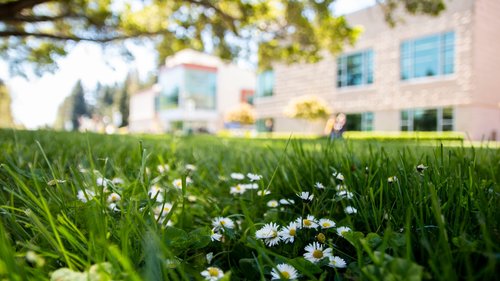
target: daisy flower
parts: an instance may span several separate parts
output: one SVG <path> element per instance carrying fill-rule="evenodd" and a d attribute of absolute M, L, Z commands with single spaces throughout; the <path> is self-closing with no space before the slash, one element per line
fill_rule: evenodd
<path fill-rule="evenodd" d="M 337 228 L 337 233 L 339 236 L 343 236 L 345 233 L 353 231 L 351 229 L 351 228 L 343 226 Z"/>
<path fill-rule="evenodd" d="M 156 219 L 160 218 L 158 217 L 163 217 L 167 216 L 167 215 L 172 209 L 172 204 L 168 203 L 163 204 L 165 205 L 160 205 L 153 208 L 153 212 L 155 215 Z"/>
<path fill-rule="evenodd" d="M 153 185 L 148 192 L 148 197 L 152 199 L 156 197 L 156 201 L 158 202 L 162 202 L 164 198 L 163 197 L 162 192 L 163 194 L 164 189 L 157 185 Z"/>
<path fill-rule="evenodd" d="M 347 265 L 344 259 L 341 258 L 337 256 L 330 256 L 329 258 L 329 262 L 328 266 L 332 267 L 333 268 L 345 268 Z"/>
<path fill-rule="evenodd" d="M 225 228 L 232 229 L 234 228 L 234 222 L 229 218 L 221 217 L 217 217 L 212 220 L 212 225 L 216 231 L 219 230 L 225 231 L 224 230 Z"/>
<path fill-rule="evenodd" d="M 267 202 L 267 206 L 273 208 L 275 208 L 279 206 L 279 205 L 278 201 L 274 200 L 271 200 Z"/>
<path fill-rule="evenodd" d="M 158 165 L 157 168 L 158 172 L 162 174 L 169 171 L 170 169 L 169 165 L 168 164 L 164 164 L 162 165 Z"/>
<path fill-rule="evenodd" d="M 347 206 L 344 210 L 346 214 L 355 214 L 357 213 L 357 209 L 351 206 Z"/>
<path fill-rule="evenodd" d="M 267 190 L 259 190 L 257 193 L 258 196 L 263 196 L 271 194 L 271 193 L 270 191 L 266 189 Z"/>
<path fill-rule="evenodd" d="M 224 275 L 224 273 L 220 268 L 216 267 L 208 267 L 207 269 L 201 272 L 201 274 L 204 278 L 205 276 L 205 280 L 212 281 L 216 281 L 221 279 Z"/>
<path fill-rule="evenodd" d="M 85 191 L 81 190 L 78 191 L 77 196 L 77 197 L 81 202 L 86 203 L 89 201 L 87 200 L 92 200 L 95 196 L 95 192 L 94 192 L 90 190 L 86 189 Z"/>
<path fill-rule="evenodd" d="M 241 194 L 245 193 L 246 189 L 243 185 L 237 184 L 236 186 L 232 186 L 230 189 L 230 194 Z"/>
<path fill-rule="evenodd" d="M 109 209 L 115 212 L 119 212 L 119 211 L 118 207 L 116 203 L 110 203 L 108 206 Z"/>
<path fill-rule="evenodd" d="M 323 189 L 326 187 L 320 182 L 316 182 L 314 186 L 315 187 L 318 189 Z"/>
<path fill-rule="evenodd" d="M 313 194 L 309 194 L 309 192 L 300 192 L 302 193 L 297 193 L 296 195 L 305 201 L 311 201 L 314 197 L 314 195 Z"/>
<path fill-rule="evenodd" d="M 180 179 L 175 179 L 172 183 L 175 188 L 182 189 L 182 180 Z M 186 186 L 191 183 L 192 183 L 192 182 L 191 178 L 187 177 L 186 178 Z"/>
<path fill-rule="evenodd" d="M 240 173 L 231 173 L 230 176 L 232 179 L 239 180 L 243 180 L 245 177 L 246 176 Z"/>
<path fill-rule="evenodd" d="M 186 170 L 192 171 L 196 171 L 197 167 L 195 165 L 191 164 L 186 164 L 185 167 Z"/>
<path fill-rule="evenodd" d="M 424 164 L 420 164 L 416 166 L 416 170 L 420 173 L 422 173 L 425 169 L 429 168 L 423 165 Z"/>
<path fill-rule="evenodd" d="M 279 231 L 279 235 L 284 242 L 287 243 L 293 243 L 297 233 L 297 229 L 299 228 L 298 224 L 295 222 L 290 222 L 290 223 L 288 226 L 284 227 Z"/>
<path fill-rule="evenodd" d="M 353 193 L 346 190 L 342 190 L 337 193 L 337 194 L 340 198 L 351 199 L 353 198 Z"/>
<path fill-rule="evenodd" d="M 112 183 L 116 185 L 120 185 L 124 183 L 124 180 L 120 178 L 117 177 L 112 179 Z"/>
<path fill-rule="evenodd" d="M 396 176 L 392 176 L 387 179 L 388 181 L 388 183 L 398 182 L 396 181 L 398 180 Z"/>
<path fill-rule="evenodd" d="M 261 239 L 263 239 L 266 245 L 269 246 L 273 246 L 278 244 L 280 240 L 280 235 L 279 237 L 278 230 L 279 226 L 277 224 L 273 223 L 267 223 L 269 224 L 265 224 L 262 228 L 257 231 L 256 232 L 256 238 Z"/>
<path fill-rule="evenodd" d="M 322 229 L 326 229 L 330 228 L 335 227 L 336 223 L 333 221 L 329 219 L 323 218 L 319 220 L 319 224 Z"/>
<path fill-rule="evenodd" d="M 318 224 L 314 216 L 312 215 L 308 215 L 305 219 L 302 218 L 298 218 L 296 221 L 299 226 L 299 228 L 312 228 L 316 229 L 318 226 Z"/>
<path fill-rule="evenodd" d="M 335 188 L 338 192 L 343 191 L 347 191 L 347 186 L 343 184 L 338 184 Z"/>
<path fill-rule="evenodd" d="M 306 253 L 304 253 L 304 257 L 308 260 L 313 263 L 317 263 L 321 261 L 321 260 L 325 258 L 329 258 L 332 254 L 332 249 L 330 248 L 323 249 L 323 245 L 317 242 L 313 242 L 305 247 Z"/>
<path fill-rule="evenodd" d="M 290 205 L 295 204 L 295 201 L 292 199 L 280 199 L 279 202 L 280 204 L 285 205 Z"/>
<path fill-rule="evenodd" d="M 107 179 L 102 177 L 98 177 L 96 180 L 96 184 L 99 186 L 107 187 L 105 186 L 107 186 L 107 182 L 110 180 Z"/>
<path fill-rule="evenodd" d="M 337 173 L 336 175 L 336 179 L 340 181 L 344 181 L 344 177 L 341 173 Z"/>
<path fill-rule="evenodd" d="M 110 203 L 115 203 L 121 200 L 121 196 L 118 194 L 113 192 L 113 193 L 110 194 L 107 198 L 107 202 Z"/>
<path fill-rule="evenodd" d="M 246 189 L 257 189 L 259 188 L 258 184 L 254 183 L 249 183 L 247 184 L 241 184 L 241 186 L 242 186 Z"/>
<path fill-rule="evenodd" d="M 223 234 L 221 234 L 217 232 L 216 233 L 216 228 L 213 228 L 211 231 L 211 241 L 221 241 L 222 235 Z"/>
<path fill-rule="evenodd" d="M 213 258 L 213 252 L 208 252 L 210 253 L 206 254 L 206 259 L 208 264 L 210 264 Z"/>
<path fill-rule="evenodd" d="M 275 269 L 274 267 L 271 272 L 272 278 L 272 280 L 293 280 L 298 278 L 299 276 L 297 270 L 292 266 L 288 264 L 282 263 L 284 264 L 278 264 Z"/>
<path fill-rule="evenodd" d="M 247 173 L 247 177 L 252 181 L 257 181 L 262 179 L 262 175 L 255 174 L 249 173 Z"/>

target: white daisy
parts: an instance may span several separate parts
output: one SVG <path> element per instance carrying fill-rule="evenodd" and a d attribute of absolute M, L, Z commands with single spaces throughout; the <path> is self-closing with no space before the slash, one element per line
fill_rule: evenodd
<path fill-rule="evenodd" d="M 252 181 L 257 181 L 262 179 L 262 175 L 255 174 L 249 173 L 247 173 L 247 177 Z"/>
<path fill-rule="evenodd" d="M 266 189 L 267 190 L 258 190 L 257 195 L 259 196 L 263 196 L 271 194 L 271 193 L 270 191 Z"/>
<path fill-rule="evenodd" d="M 256 238 L 261 239 L 263 239 L 266 245 L 269 246 L 273 246 L 278 244 L 280 240 L 280 237 L 278 231 L 279 226 L 277 224 L 273 223 L 267 223 L 269 224 L 265 224 L 262 228 L 257 231 L 256 232 Z"/>
<path fill-rule="evenodd" d="M 258 184 L 254 183 L 249 183 L 247 184 L 241 184 L 241 186 L 242 186 L 246 189 L 257 189 L 259 188 Z"/>
<path fill-rule="evenodd" d="M 110 194 L 107 198 L 107 202 L 110 203 L 115 203 L 121 200 L 121 196 L 118 194 L 113 192 L 113 193 Z"/>
<path fill-rule="evenodd" d="M 279 235 L 284 242 L 287 243 L 293 243 L 297 233 L 297 229 L 299 228 L 298 224 L 295 222 L 290 222 L 290 223 L 288 226 L 284 227 L 279 231 Z"/>
<path fill-rule="evenodd" d="M 310 192 L 300 192 L 302 193 L 297 193 L 296 195 L 305 201 L 311 201 L 314 197 L 314 195 L 309 193 Z"/>
<path fill-rule="evenodd" d="M 329 258 L 332 254 L 332 249 L 330 248 L 323 249 L 323 245 L 317 242 L 313 242 L 305 247 L 306 253 L 304 253 L 304 257 L 308 260 L 313 263 L 317 263 L 321 261 L 321 260 L 325 258 Z"/>
<path fill-rule="evenodd" d="M 320 182 L 316 182 L 314 186 L 315 187 L 318 189 L 323 189 L 326 187 Z"/>
<path fill-rule="evenodd" d="M 291 205 L 295 204 L 295 201 L 292 199 L 280 199 L 279 202 L 280 204 L 285 205 Z"/>
<path fill-rule="evenodd" d="M 347 265 L 344 259 L 341 258 L 337 256 L 330 256 L 329 258 L 329 262 L 328 266 L 335 268 L 345 268 Z"/>
<path fill-rule="evenodd" d="M 319 224 L 322 229 L 326 229 L 330 228 L 335 227 L 336 223 L 333 221 L 329 219 L 323 218 L 319 220 Z"/>
<path fill-rule="evenodd" d="M 275 208 L 279 206 L 279 205 L 278 201 L 274 200 L 271 200 L 267 202 L 267 206 L 273 208 Z"/>
<path fill-rule="evenodd" d="M 357 213 L 357 209 L 351 206 L 347 206 L 344 210 L 346 214 L 355 214 Z"/>
<path fill-rule="evenodd" d="M 98 177 L 96 180 L 96 184 L 99 186 L 107 187 L 105 186 L 107 186 L 107 182 L 110 180 L 107 179 L 102 177 Z"/>
<path fill-rule="evenodd" d="M 164 164 L 162 165 L 158 165 L 157 168 L 158 172 L 162 174 L 167 172 L 171 169 L 170 168 L 168 164 Z"/>
<path fill-rule="evenodd" d="M 396 176 L 392 176 L 388 178 L 388 183 L 398 182 L 396 181 L 398 180 Z"/>
<path fill-rule="evenodd" d="M 219 230 L 225 231 L 224 230 L 225 228 L 232 229 L 234 228 L 234 223 L 230 218 L 222 217 L 217 217 L 212 220 L 212 225 L 216 231 Z"/>
<path fill-rule="evenodd" d="M 240 173 L 231 173 L 230 176 L 232 179 L 239 180 L 243 180 L 245 177 L 245 175 Z"/>
<path fill-rule="evenodd" d="M 116 203 L 110 203 L 108 206 L 109 209 L 115 212 L 118 212 L 119 210 L 119 209 Z"/>
<path fill-rule="evenodd" d="M 150 197 L 152 199 L 156 197 L 156 201 L 158 202 L 162 202 L 164 198 L 163 199 L 163 195 L 164 189 L 157 185 L 153 185 L 149 190 L 148 193 L 149 199 Z"/>
<path fill-rule="evenodd" d="M 182 180 L 180 179 L 175 179 L 172 183 L 175 188 L 182 189 Z M 192 180 L 188 177 L 186 177 L 186 186 L 191 183 L 192 183 Z"/>
<path fill-rule="evenodd" d="M 353 198 L 353 193 L 346 190 L 342 190 L 337 193 L 337 194 L 340 198 L 351 199 Z"/>
<path fill-rule="evenodd" d="M 90 190 L 86 189 L 85 191 L 81 190 L 78 191 L 77 196 L 77 197 L 81 202 L 85 203 L 91 200 L 95 197 L 95 192 L 94 192 Z"/>
<path fill-rule="evenodd" d="M 314 216 L 313 215 L 309 215 L 305 218 L 298 218 L 296 221 L 300 229 L 301 228 L 312 228 L 316 229 L 318 226 L 318 224 Z"/>
<path fill-rule="evenodd" d="M 343 191 L 347 191 L 347 186 L 343 184 L 338 184 L 335 188 L 338 192 Z"/>
<path fill-rule="evenodd" d="M 124 180 L 120 178 L 116 177 L 112 179 L 112 183 L 116 185 L 120 185 L 124 183 Z"/>
<path fill-rule="evenodd" d="M 426 169 L 429 168 L 423 165 L 424 164 L 420 164 L 416 166 L 417 171 L 421 173 Z"/>
<path fill-rule="evenodd" d="M 216 230 L 216 228 L 213 228 L 211 231 L 211 241 L 221 241 L 222 235 L 223 234 L 218 233 Z"/>
<path fill-rule="evenodd" d="M 339 236 L 343 236 L 345 233 L 353 231 L 351 229 L 351 228 L 343 226 L 337 228 L 337 233 Z"/>
<path fill-rule="evenodd" d="M 336 175 L 336 179 L 340 181 L 344 181 L 344 177 L 341 173 L 337 173 Z"/>
<path fill-rule="evenodd" d="M 164 203 L 166 204 L 159 205 L 153 208 L 153 212 L 155 215 L 156 219 L 158 219 L 160 217 L 164 217 L 168 215 L 168 214 L 172 209 L 172 204 L 168 203 Z"/>
<path fill-rule="evenodd" d="M 201 272 L 201 275 L 205 277 L 205 280 L 212 281 L 216 281 L 221 279 L 224 275 L 224 273 L 220 268 L 216 267 L 208 267 L 207 269 Z"/>
<path fill-rule="evenodd" d="M 293 266 L 286 264 L 282 263 L 284 264 L 278 264 L 275 269 L 274 267 L 271 272 L 272 278 L 272 280 L 293 280 L 298 279 L 299 275 L 297 271 Z"/>
<path fill-rule="evenodd" d="M 191 164 L 186 164 L 185 167 L 186 170 L 192 171 L 196 171 L 197 167 L 195 165 Z"/>
<path fill-rule="evenodd" d="M 208 264 L 210 264 L 213 258 L 213 252 L 210 252 L 206 254 L 206 259 Z"/>
<path fill-rule="evenodd" d="M 245 193 L 246 189 L 243 185 L 237 184 L 236 186 L 232 186 L 230 189 L 230 194 L 241 194 Z"/>

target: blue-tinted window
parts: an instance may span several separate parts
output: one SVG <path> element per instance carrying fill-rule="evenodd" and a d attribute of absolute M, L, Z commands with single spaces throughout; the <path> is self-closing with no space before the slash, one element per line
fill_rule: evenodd
<path fill-rule="evenodd" d="M 274 92 L 273 90 L 274 88 L 274 71 L 270 70 L 266 70 L 259 74 L 257 84 L 258 82 L 256 96 L 261 97 L 272 96 Z"/>
<path fill-rule="evenodd" d="M 437 76 L 446 74 L 450 74 L 454 72 L 454 43 L 455 39 L 454 32 L 449 32 L 447 33 L 429 36 L 413 40 L 404 41 L 401 45 L 400 51 L 401 53 L 401 79 L 404 80 L 415 78 Z"/>
<path fill-rule="evenodd" d="M 373 112 L 363 112 L 365 113 L 353 114 L 347 114 L 346 117 L 346 130 L 349 131 L 372 131 L 373 129 Z"/>
<path fill-rule="evenodd" d="M 356 85 L 373 84 L 373 51 L 370 50 L 366 51 L 342 56 L 337 59 L 337 87 L 356 86 Z"/>
<path fill-rule="evenodd" d="M 184 69 L 177 67 L 170 69 L 166 69 L 161 72 L 159 76 L 160 93 L 158 105 L 158 109 L 161 110 L 170 109 L 179 107 L 179 100 L 180 92 L 183 91 L 184 77 Z"/>
<path fill-rule="evenodd" d="M 195 109 L 216 109 L 216 87 L 217 73 L 210 71 L 198 69 L 191 69 L 187 68 L 185 71 L 185 79 L 184 83 L 185 91 L 185 100 L 191 102 Z"/>
<path fill-rule="evenodd" d="M 413 109 L 405 110 L 401 111 L 401 131 L 453 131 L 453 108 L 438 108 L 436 109 Z"/>

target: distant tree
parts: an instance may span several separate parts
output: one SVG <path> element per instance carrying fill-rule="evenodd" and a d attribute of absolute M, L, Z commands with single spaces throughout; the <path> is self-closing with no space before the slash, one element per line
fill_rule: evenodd
<path fill-rule="evenodd" d="M 129 113 L 130 99 L 130 95 L 127 87 L 126 84 L 121 87 L 116 96 L 115 103 L 116 107 L 121 116 L 121 124 L 119 124 L 119 128 L 120 127 L 128 126 Z"/>
<path fill-rule="evenodd" d="M 331 114 L 331 110 L 325 101 L 313 95 L 307 95 L 290 100 L 290 101 L 284 111 L 284 113 L 287 117 L 299 119 L 304 119 L 309 121 L 313 121 L 321 119 L 325 119 Z"/>
<path fill-rule="evenodd" d="M 67 126 L 71 121 L 73 99 L 73 97 L 71 96 L 67 96 L 61 104 L 59 105 L 57 113 L 55 122 L 54 123 L 54 129 L 59 130 L 64 130 L 71 129 Z"/>
<path fill-rule="evenodd" d="M 11 99 L 10 95 L 6 86 L 2 80 L 0 80 L 0 128 L 5 128 L 6 127 L 10 128 L 15 127 L 14 119 L 13 118 L 11 108 Z"/>
<path fill-rule="evenodd" d="M 264 65 L 274 60 L 283 60 L 288 62 L 303 61 L 316 61 L 320 59 L 322 50 L 339 51 L 344 44 L 352 43 L 356 37 L 358 30 L 350 26 L 343 17 L 333 16 L 332 5 L 336 0 L 283 0 L 261 1 L 235 0 L 179 0 L 157 1 L 117 0 L 0 0 L 0 52 L 10 63 L 12 70 L 19 74 L 23 74 L 23 66 L 27 63 L 35 64 L 39 74 L 45 71 L 53 71 L 56 67 L 56 58 L 65 56 L 74 44 L 66 44 L 84 41 L 96 42 L 105 45 L 115 42 L 115 46 L 126 46 L 121 42 L 127 39 L 151 37 L 156 40 L 160 63 L 164 58 L 186 48 L 201 50 L 213 50 L 214 54 L 226 59 L 233 58 L 240 55 L 250 40 L 259 44 L 259 61 Z M 438 15 L 445 7 L 444 0 L 377 0 L 384 12 L 386 20 L 392 25 L 398 21 L 395 11 L 405 10 L 412 14 Z"/>
<path fill-rule="evenodd" d="M 72 109 L 71 114 L 71 121 L 73 125 L 73 130 L 78 130 L 79 126 L 80 126 L 79 119 L 84 116 L 89 116 L 89 109 L 85 99 L 85 94 L 81 81 L 79 80 L 76 84 L 72 91 L 71 95 L 73 99 Z"/>
<path fill-rule="evenodd" d="M 251 124 L 255 123 L 255 113 L 254 109 L 250 104 L 246 103 L 241 103 L 238 107 L 233 109 L 228 112 L 225 119 L 230 122 L 237 122 L 244 125 Z"/>

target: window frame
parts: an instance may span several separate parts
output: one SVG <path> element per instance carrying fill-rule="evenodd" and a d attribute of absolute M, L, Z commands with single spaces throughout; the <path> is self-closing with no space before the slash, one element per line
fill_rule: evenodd
<path fill-rule="evenodd" d="M 374 59 L 375 55 L 374 54 L 373 48 L 368 48 L 366 49 L 358 50 L 342 54 L 336 58 L 336 80 L 335 84 L 337 89 L 341 90 L 346 89 L 350 89 L 369 86 L 375 84 L 374 73 L 375 72 Z M 361 84 L 348 85 L 348 74 L 347 70 L 349 57 L 353 57 L 357 55 L 361 55 Z M 371 76 L 371 81 L 369 79 Z"/>

